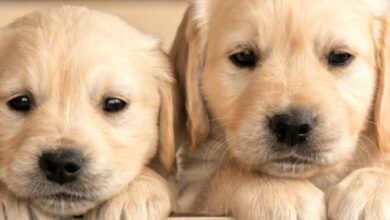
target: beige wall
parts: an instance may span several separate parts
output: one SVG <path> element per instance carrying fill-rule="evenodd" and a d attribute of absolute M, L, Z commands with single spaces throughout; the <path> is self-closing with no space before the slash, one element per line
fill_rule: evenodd
<path fill-rule="evenodd" d="M 126 20 L 131 24 L 161 39 L 164 49 L 168 49 L 174 37 L 177 28 L 184 13 L 185 9 L 189 3 L 185 0 L 133 0 L 129 1 L 121 0 L 91 0 L 51 1 L 33 1 L 0 1 L 0 27 L 4 26 L 16 18 L 32 11 L 65 4 L 70 4 L 81 5 L 120 16 Z"/>

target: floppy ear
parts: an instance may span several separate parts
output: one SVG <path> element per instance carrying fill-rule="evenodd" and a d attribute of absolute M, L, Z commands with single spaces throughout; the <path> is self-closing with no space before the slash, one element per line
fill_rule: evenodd
<path fill-rule="evenodd" d="M 178 126 L 179 121 L 178 120 L 179 114 L 177 110 L 178 100 L 178 93 L 176 84 L 173 79 L 170 81 L 164 80 L 160 83 L 160 87 L 159 91 L 161 100 L 161 105 L 159 115 L 159 147 L 158 151 L 160 161 L 168 173 L 171 173 L 173 167 L 174 161 L 175 150 L 176 142 L 176 133 L 175 131 Z"/>
<path fill-rule="evenodd" d="M 186 122 L 190 143 L 190 149 L 193 149 L 201 143 L 208 137 L 210 128 L 210 123 L 204 102 L 202 97 L 200 81 L 204 65 L 205 51 L 205 41 L 204 32 L 201 27 L 203 24 L 196 19 L 196 14 L 195 5 L 191 5 L 187 10 L 183 20 L 179 28 L 170 54 L 181 91 L 184 95 L 185 100 Z"/>
<path fill-rule="evenodd" d="M 378 144 L 382 152 L 390 152 L 390 33 L 389 18 L 381 19 L 382 24 L 381 37 L 379 45 L 377 46 L 378 54 L 378 84 L 375 111 L 375 118 L 377 134 Z"/>

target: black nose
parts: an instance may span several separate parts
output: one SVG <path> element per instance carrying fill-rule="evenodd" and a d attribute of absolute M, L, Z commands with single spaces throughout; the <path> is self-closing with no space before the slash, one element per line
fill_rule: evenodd
<path fill-rule="evenodd" d="M 82 169 L 83 165 L 83 158 L 81 152 L 77 150 L 67 149 L 58 149 L 60 150 L 49 151 L 45 151 L 41 156 L 39 160 L 39 166 L 46 176 L 48 180 L 62 185 L 63 184 L 71 182 L 77 179 L 77 177 Z"/>
<path fill-rule="evenodd" d="M 304 111 L 293 111 L 295 112 L 274 115 L 270 120 L 270 127 L 273 133 L 279 142 L 287 145 L 292 146 L 305 142 L 307 140 L 314 125 L 314 119 L 311 113 Z"/>

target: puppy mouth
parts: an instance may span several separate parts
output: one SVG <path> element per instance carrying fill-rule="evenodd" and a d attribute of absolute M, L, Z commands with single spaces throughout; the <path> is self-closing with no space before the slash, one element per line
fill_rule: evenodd
<path fill-rule="evenodd" d="M 301 158 L 293 156 L 288 156 L 290 157 L 280 158 L 279 158 L 273 161 L 280 164 L 299 164 L 308 165 L 313 164 L 316 162 L 312 160 L 314 159 L 305 158 Z"/>
<path fill-rule="evenodd" d="M 57 193 L 47 196 L 43 197 L 43 199 L 48 200 L 55 202 L 75 203 L 85 202 L 90 200 L 86 197 L 79 195 L 72 194 L 68 193 L 66 193 L 60 192 L 62 193 Z"/>
<path fill-rule="evenodd" d="M 50 195 L 40 196 L 32 200 L 34 204 L 40 208 L 44 212 L 51 215 L 58 216 L 66 217 L 67 220 L 69 216 L 76 216 L 81 215 L 96 205 L 96 201 L 89 197 L 80 194 L 63 192 L 51 194 Z"/>

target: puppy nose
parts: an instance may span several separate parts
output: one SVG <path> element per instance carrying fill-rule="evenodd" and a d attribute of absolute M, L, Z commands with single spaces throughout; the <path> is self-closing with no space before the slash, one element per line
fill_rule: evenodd
<path fill-rule="evenodd" d="M 39 162 L 39 166 L 41 170 L 45 173 L 47 179 L 51 181 L 62 185 L 63 184 L 71 182 L 77 179 L 77 177 L 80 173 L 82 169 L 83 165 L 83 158 L 81 152 L 77 150 L 69 149 L 59 149 L 52 151 L 45 151 L 40 157 Z"/>
<path fill-rule="evenodd" d="M 311 113 L 303 111 L 290 112 L 292 113 L 280 114 L 274 115 L 270 120 L 270 127 L 273 133 L 276 137 L 279 142 L 287 145 L 292 146 L 305 142 L 307 140 L 314 125 L 314 119 Z"/>

